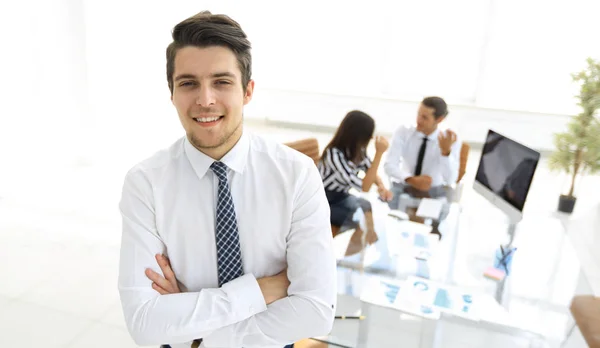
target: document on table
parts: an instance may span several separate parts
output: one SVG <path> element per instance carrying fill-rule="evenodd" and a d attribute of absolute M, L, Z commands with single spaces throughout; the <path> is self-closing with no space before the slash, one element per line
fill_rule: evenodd
<path fill-rule="evenodd" d="M 444 204 L 444 200 L 438 199 L 427 198 L 423 198 L 420 203 L 416 213 L 417 216 L 425 218 L 438 219 L 440 218 L 441 212 Z"/>
<path fill-rule="evenodd" d="M 406 220 L 400 221 L 393 219 L 388 219 L 386 225 L 386 234 L 388 251 L 391 256 L 407 256 L 425 260 L 429 258 L 434 251 L 434 247 L 438 244 L 439 236 L 430 234 L 432 230 L 432 226 L 427 225 Z"/>

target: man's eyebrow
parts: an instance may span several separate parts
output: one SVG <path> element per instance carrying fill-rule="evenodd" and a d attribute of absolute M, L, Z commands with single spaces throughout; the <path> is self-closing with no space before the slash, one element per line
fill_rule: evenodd
<path fill-rule="evenodd" d="M 192 74 L 183 74 L 176 76 L 175 81 L 181 80 L 184 79 L 196 79 L 196 76 Z"/>
<path fill-rule="evenodd" d="M 219 72 L 217 73 L 211 74 L 211 77 L 216 78 L 222 77 L 226 77 L 235 78 L 236 77 L 235 74 L 234 74 L 230 72 Z"/>
<path fill-rule="evenodd" d="M 234 78 L 237 76 L 236 75 L 230 72 L 218 72 L 210 75 L 211 78 L 218 78 L 225 77 Z M 178 81 L 184 79 L 197 79 L 197 76 L 193 74 L 189 74 L 185 73 L 183 74 L 177 75 L 174 80 L 174 81 Z"/>

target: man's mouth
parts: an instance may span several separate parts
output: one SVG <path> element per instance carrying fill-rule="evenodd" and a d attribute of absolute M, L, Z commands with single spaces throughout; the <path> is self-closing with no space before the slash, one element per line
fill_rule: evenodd
<path fill-rule="evenodd" d="M 194 118 L 194 119 L 199 125 L 204 126 L 211 126 L 219 122 L 223 117 L 224 116 L 216 116 L 212 117 L 202 117 Z"/>

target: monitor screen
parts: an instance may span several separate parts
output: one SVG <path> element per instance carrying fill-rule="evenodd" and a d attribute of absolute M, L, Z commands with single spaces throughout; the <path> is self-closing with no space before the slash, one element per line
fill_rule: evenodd
<path fill-rule="evenodd" d="M 491 191 L 498 197 L 505 201 L 520 212 L 522 211 L 528 194 L 533 176 L 539 161 L 540 153 L 529 148 L 491 130 L 489 130 L 482 152 L 478 170 L 476 176 L 476 181 Z"/>

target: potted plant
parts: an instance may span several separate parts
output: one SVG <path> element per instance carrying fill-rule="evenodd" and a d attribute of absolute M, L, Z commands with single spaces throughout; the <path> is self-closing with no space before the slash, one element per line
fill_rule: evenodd
<path fill-rule="evenodd" d="M 587 58 L 587 68 L 578 73 L 572 75 L 573 80 L 580 84 L 580 91 L 577 97 L 582 112 L 570 120 L 567 131 L 554 135 L 555 150 L 549 158 L 549 166 L 551 170 L 562 171 L 570 175 L 570 188 L 568 193 L 560 195 L 558 210 L 562 212 L 571 213 L 574 208 L 576 200 L 575 191 L 576 179 L 581 175 L 594 173 L 600 171 L 600 122 L 598 114 L 600 110 L 600 61 Z"/>

